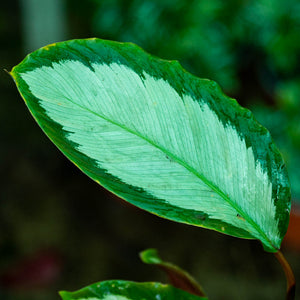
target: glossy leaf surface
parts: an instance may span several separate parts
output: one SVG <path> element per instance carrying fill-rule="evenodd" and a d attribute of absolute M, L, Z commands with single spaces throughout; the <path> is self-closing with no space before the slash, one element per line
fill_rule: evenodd
<path fill-rule="evenodd" d="M 204 300 L 208 298 L 205 298 L 190 294 L 182 290 L 173 287 L 173 286 L 164 284 L 151 282 L 143 283 L 139 283 L 127 281 L 112 280 L 93 284 L 78 291 L 74 292 L 59 292 L 63 300 L 133 300 L 140 300 L 144 299 L 151 300 L 175 300 Z"/>
<path fill-rule="evenodd" d="M 284 163 L 267 130 L 257 123 L 250 112 L 238 105 L 236 101 L 225 96 L 215 82 L 198 78 L 188 73 L 176 62 L 165 61 L 151 56 L 135 45 L 93 39 L 57 43 L 40 49 L 27 56 L 11 73 L 23 98 L 32 114 L 43 130 L 65 155 L 89 176 L 109 190 L 138 207 L 172 220 L 216 230 L 233 236 L 260 240 L 267 251 L 277 252 L 287 228 L 290 208 L 290 189 Z"/>

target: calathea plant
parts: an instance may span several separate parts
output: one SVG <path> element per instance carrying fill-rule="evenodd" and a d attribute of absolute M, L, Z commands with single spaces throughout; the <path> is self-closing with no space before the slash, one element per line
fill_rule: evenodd
<path fill-rule="evenodd" d="M 20 93 L 34 118 L 45 133 L 62 152 L 87 175 L 113 193 L 142 209 L 171 220 L 214 230 L 236 237 L 259 240 L 266 251 L 274 253 L 284 267 L 288 280 L 287 298 L 293 299 L 294 289 L 293 275 L 280 250 L 281 243 L 287 229 L 290 210 L 290 187 L 284 162 L 268 131 L 257 122 L 250 111 L 242 107 L 234 100 L 224 95 L 218 85 L 212 81 L 195 77 L 183 69 L 178 62 L 162 60 L 148 54 L 134 44 L 91 39 L 82 39 L 53 44 L 42 48 L 30 54 L 10 72 Z M 114 281 L 98 283 L 74 293 L 61 292 L 63 299 L 123 299 L 206 299 L 202 290 L 187 273 L 160 260 L 152 250 L 141 255 L 145 262 L 156 263 L 169 274 L 174 286 L 155 283 L 141 283 Z M 190 286 L 198 286 L 194 291 Z"/>

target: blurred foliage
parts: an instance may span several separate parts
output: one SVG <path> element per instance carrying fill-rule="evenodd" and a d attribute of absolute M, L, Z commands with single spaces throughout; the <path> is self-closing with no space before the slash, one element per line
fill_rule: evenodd
<path fill-rule="evenodd" d="M 300 76 L 299 66 L 300 50 L 299 36 L 300 26 L 300 4 L 298 0 L 281 1 L 281 0 L 230 1 L 212 0 L 197 1 L 171 0 L 162 1 L 158 0 L 91 0 L 95 6 L 92 18 L 91 30 L 99 37 L 134 42 L 158 56 L 170 59 L 177 59 L 192 72 L 198 75 L 215 80 L 220 83 L 225 90 L 235 92 L 241 89 L 240 74 L 244 69 L 250 67 L 258 73 L 252 76 L 258 76 L 263 87 L 268 88 L 268 84 L 273 85 L 279 80 L 286 80 Z M 269 74 L 268 78 L 263 78 L 265 74 Z"/>

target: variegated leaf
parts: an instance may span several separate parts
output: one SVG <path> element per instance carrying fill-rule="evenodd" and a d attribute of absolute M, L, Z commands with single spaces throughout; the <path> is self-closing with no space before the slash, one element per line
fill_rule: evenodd
<path fill-rule="evenodd" d="M 284 163 L 267 130 L 257 123 L 250 111 L 239 106 L 236 101 L 224 95 L 215 82 L 195 77 L 184 70 L 177 62 L 161 60 L 149 55 L 133 44 L 90 39 L 63 42 L 44 47 L 27 56 L 11 73 L 21 94 L 33 116 L 44 131 L 60 150 L 86 174 L 109 190 L 138 207 L 172 220 L 216 230 L 223 233 L 239 237 L 260 240 L 267 251 L 277 252 L 287 228 L 290 208 L 290 188 Z"/>

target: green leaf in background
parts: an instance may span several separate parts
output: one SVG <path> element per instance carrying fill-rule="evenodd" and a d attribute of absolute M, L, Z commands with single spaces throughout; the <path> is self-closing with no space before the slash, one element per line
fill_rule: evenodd
<path fill-rule="evenodd" d="M 287 228 L 290 208 L 290 188 L 284 163 L 267 130 L 257 123 L 250 111 L 239 106 L 236 101 L 224 95 L 215 82 L 198 78 L 183 70 L 178 62 L 161 60 L 146 53 L 134 44 L 105 41 L 98 39 L 86 39 L 63 42 L 44 47 L 27 56 L 11 73 L 21 94 L 33 116 L 44 131 L 63 153 L 86 174 L 112 192 L 140 208 L 172 220 L 215 230 L 238 237 L 261 240 L 266 251 L 277 252 Z"/>
<path fill-rule="evenodd" d="M 78 291 L 74 292 L 68 292 L 62 291 L 60 294 L 63 300 L 133 300 L 159 300 L 157 299 L 166 300 L 204 300 L 208 298 L 206 298 L 193 295 L 169 285 L 159 283 L 149 282 L 145 283 L 141 283 L 126 281 L 115 280 L 111 280 L 93 284 Z"/>
<path fill-rule="evenodd" d="M 205 296 L 203 289 L 193 277 L 185 271 L 173 264 L 168 262 L 165 262 L 159 257 L 156 249 L 148 249 L 141 252 L 140 255 L 141 259 L 144 263 L 157 265 L 161 269 L 168 275 L 170 281 L 173 286 L 184 290 L 192 294 L 200 296 Z"/>

